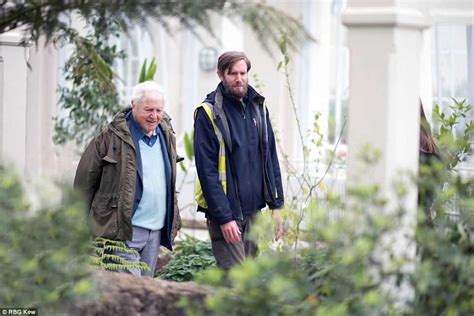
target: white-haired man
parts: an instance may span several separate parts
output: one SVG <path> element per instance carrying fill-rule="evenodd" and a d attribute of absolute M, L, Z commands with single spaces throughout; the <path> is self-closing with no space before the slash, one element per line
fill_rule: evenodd
<path fill-rule="evenodd" d="M 90 142 L 80 160 L 73 186 L 84 194 L 89 215 L 89 223 L 93 236 L 122 241 L 131 249 L 137 250 L 138 255 L 118 253 L 120 256 L 135 262 L 144 262 L 151 268 L 145 272 L 136 269 L 130 269 L 126 271 L 136 275 L 146 275 L 153 276 L 161 244 L 171 250 L 173 240 L 180 226 L 180 220 L 175 191 L 176 169 L 177 156 L 176 151 L 176 141 L 169 117 L 164 111 L 164 101 L 163 92 L 159 85 L 148 80 L 135 86 L 132 93 L 131 106 L 118 113 L 110 123 Z"/>

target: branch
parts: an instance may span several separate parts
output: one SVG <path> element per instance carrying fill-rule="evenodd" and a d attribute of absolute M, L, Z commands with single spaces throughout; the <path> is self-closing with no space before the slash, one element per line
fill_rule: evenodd
<path fill-rule="evenodd" d="M 118 23 L 124 31 L 132 25 L 146 24 L 149 19 L 154 20 L 163 25 L 167 25 L 166 19 L 177 18 L 182 26 L 193 31 L 197 27 L 203 27 L 212 37 L 217 38 L 212 29 L 212 13 L 222 15 L 231 19 L 239 18 L 255 32 L 261 45 L 269 52 L 271 44 L 277 45 L 282 35 L 287 34 L 290 47 L 295 48 L 308 41 L 314 40 L 298 20 L 271 6 L 262 3 L 242 2 L 235 0 L 208 0 L 196 1 L 192 0 L 170 1 L 150 0 L 146 1 L 124 0 L 107 0 L 95 1 L 73 0 L 63 1 L 51 0 L 18 2 L 12 5 L 0 14 L 0 34 L 21 26 L 25 27 L 26 36 L 37 42 L 40 36 L 44 35 L 48 42 L 59 30 L 62 23 L 60 19 L 62 15 L 75 12 L 87 22 L 92 17 L 104 18 L 112 22 Z"/>

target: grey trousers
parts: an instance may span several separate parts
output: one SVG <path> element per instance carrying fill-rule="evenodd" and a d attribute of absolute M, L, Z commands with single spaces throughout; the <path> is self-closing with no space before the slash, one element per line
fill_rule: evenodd
<path fill-rule="evenodd" d="M 219 224 L 211 219 L 207 218 L 207 225 L 212 245 L 213 254 L 216 260 L 217 266 L 224 269 L 228 269 L 244 261 L 246 257 L 255 257 L 257 253 L 257 245 L 249 237 L 249 233 L 255 221 L 256 213 L 242 220 L 235 220 L 241 232 L 241 242 L 233 244 L 226 242 L 223 235 Z"/>
<path fill-rule="evenodd" d="M 143 262 L 147 264 L 151 270 L 148 271 L 142 271 L 138 269 L 129 269 L 119 271 L 140 276 L 154 276 L 156 265 L 159 253 L 161 234 L 161 230 L 151 230 L 135 226 L 133 226 L 133 233 L 132 240 L 124 242 L 129 248 L 135 250 L 139 253 L 137 254 L 116 253 L 121 257 L 133 262 Z"/>

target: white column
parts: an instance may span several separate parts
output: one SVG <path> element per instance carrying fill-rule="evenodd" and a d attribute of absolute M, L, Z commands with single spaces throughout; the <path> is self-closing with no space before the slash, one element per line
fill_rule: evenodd
<path fill-rule="evenodd" d="M 389 0 L 380 1 L 366 0 L 349 0 L 348 5 L 343 14 L 343 21 L 348 29 L 348 43 L 350 51 L 350 86 L 348 142 L 349 146 L 348 175 L 349 185 L 373 184 L 378 185 L 382 193 L 388 200 L 386 211 L 391 210 L 394 204 L 393 183 L 401 174 L 402 170 L 416 175 L 418 168 L 419 124 L 419 86 L 421 45 L 423 38 L 422 33 L 425 23 L 424 15 L 405 1 Z M 399 255 L 414 256 L 414 247 L 408 247 L 406 238 L 413 235 L 416 218 L 417 200 L 417 187 L 411 184 L 408 196 L 404 202 L 404 208 L 407 212 L 398 232 L 395 236 L 387 236 L 393 251 Z M 380 160 L 368 166 L 360 160 L 360 153 L 367 145 L 381 154 Z M 402 298 L 408 293 L 396 293 Z"/>
<path fill-rule="evenodd" d="M 13 165 L 20 173 L 24 173 L 26 160 L 26 127 L 27 89 L 27 59 L 30 48 L 19 45 L 23 35 L 19 32 L 9 32 L 0 35 L 0 55 L 2 58 L 3 64 L 1 76 L 2 77 L 0 90 L 2 91 L 0 102 L 0 139 L 0 156 L 2 164 Z"/>
<path fill-rule="evenodd" d="M 29 60 L 31 67 L 28 71 L 27 86 L 26 139 L 26 147 L 25 151 L 26 157 L 26 171 L 27 179 L 42 177 L 49 175 L 62 175 L 57 169 L 58 165 L 58 158 L 52 138 L 53 138 L 54 123 L 53 118 L 57 112 L 57 108 L 58 96 L 56 92 L 57 88 L 57 80 L 58 58 L 57 51 L 52 44 L 45 46 L 44 42 L 44 38 L 41 38 L 37 46 L 31 50 L 31 56 Z"/>
<path fill-rule="evenodd" d="M 304 136 L 307 136 L 307 131 L 312 129 L 312 125 L 314 121 L 314 115 L 318 112 L 322 115 L 318 123 L 323 134 L 327 137 L 328 125 L 329 90 L 330 66 L 330 52 L 331 18 L 330 1 L 317 1 L 307 0 L 303 2 L 301 7 L 304 25 L 315 39 L 318 42 L 307 42 L 301 53 L 301 58 L 297 59 L 299 63 L 299 79 L 297 100 L 298 104 L 298 113 L 301 123 Z M 303 157 L 300 150 L 299 157 Z"/>
<path fill-rule="evenodd" d="M 199 80 L 198 75 L 199 71 L 198 48 L 199 43 L 198 40 L 192 32 L 186 29 L 184 36 L 184 51 L 182 55 L 184 68 L 184 73 L 182 78 L 183 104 L 181 111 L 180 123 L 183 131 L 191 131 L 193 124 L 193 110 L 203 99 L 204 95 L 199 95 L 197 89 Z"/>
<path fill-rule="evenodd" d="M 348 36 L 350 51 L 350 63 L 349 135 L 349 183 L 353 185 L 361 181 L 378 184 L 385 193 L 389 193 L 391 184 L 400 170 L 410 171 L 416 174 L 418 164 L 419 108 L 418 104 L 419 92 L 420 56 L 424 18 L 420 12 L 409 8 L 401 8 L 396 0 L 380 2 L 358 0 L 350 2 L 343 16 L 344 23 L 348 28 Z M 369 174 L 365 169 L 363 180 L 356 175 L 363 166 L 358 158 L 360 150 L 368 144 L 382 154 L 380 161 L 370 167 Z M 406 206 L 414 211 L 416 204 L 416 189 L 413 187 L 412 198 Z"/>
<path fill-rule="evenodd" d="M 434 29 L 430 28 L 423 31 L 421 46 L 420 63 L 420 74 L 419 78 L 420 90 L 420 97 L 423 103 L 424 110 L 429 120 L 430 120 L 432 111 L 433 97 L 433 74 L 432 49 L 433 45 L 432 40 Z"/>

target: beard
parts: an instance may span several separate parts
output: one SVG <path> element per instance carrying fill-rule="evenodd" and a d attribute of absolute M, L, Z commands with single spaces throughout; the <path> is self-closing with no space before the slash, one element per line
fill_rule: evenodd
<path fill-rule="evenodd" d="M 244 97 L 247 93 L 248 87 L 248 83 L 246 83 L 240 86 L 233 86 L 224 81 L 222 81 L 223 85 L 224 85 L 225 91 L 236 97 L 240 99 Z"/>

